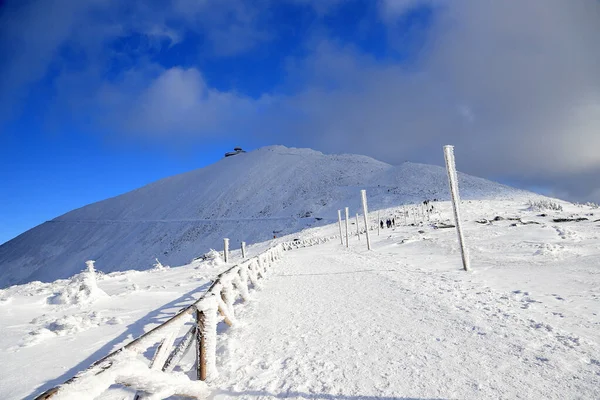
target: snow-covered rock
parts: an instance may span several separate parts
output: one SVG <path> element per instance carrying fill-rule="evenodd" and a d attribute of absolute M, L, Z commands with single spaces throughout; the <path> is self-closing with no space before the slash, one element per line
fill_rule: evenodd
<path fill-rule="evenodd" d="M 65 305 L 77 305 L 88 304 L 100 298 L 106 297 L 107 295 L 103 290 L 98 287 L 96 277 L 96 272 L 94 266 L 94 261 L 90 260 L 86 262 L 87 266 L 86 270 L 72 277 L 67 285 L 48 299 L 48 304 Z"/>

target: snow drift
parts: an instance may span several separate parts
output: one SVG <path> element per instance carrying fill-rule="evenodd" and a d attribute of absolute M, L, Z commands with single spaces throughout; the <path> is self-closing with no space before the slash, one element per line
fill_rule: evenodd
<path fill-rule="evenodd" d="M 368 189 L 370 211 L 390 206 L 436 198 L 448 200 L 446 174 L 442 167 L 411 163 L 394 166 L 361 155 L 326 155 L 310 149 L 294 149 L 281 146 L 271 146 L 220 160 L 210 166 L 160 180 L 130 192 L 77 209 L 38 226 L 0 246 L 0 287 L 37 280 L 50 281 L 71 276 L 78 271 L 85 260 L 94 259 L 102 272 L 132 269 L 151 269 L 158 257 L 164 264 L 181 265 L 212 248 L 222 249 L 222 237 L 230 237 L 232 250 L 242 241 L 252 243 L 295 232 L 307 227 L 337 221 L 337 208 L 349 205 L 351 213 L 361 212 L 359 189 Z M 459 174 L 461 197 L 465 199 L 529 198 L 532 194 L 476 177 Z"/>

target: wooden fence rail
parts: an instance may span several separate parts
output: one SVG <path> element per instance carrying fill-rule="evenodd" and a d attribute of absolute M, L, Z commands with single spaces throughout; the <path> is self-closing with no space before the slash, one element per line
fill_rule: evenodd
<path fill-rule="evenodd" d="M 34 399 L 38 400 L 51 399 L 56 400 L 63 397 L 74 398 L 79 394 L 89 397 L 98 396 L 114 384 L 129 386 L 136 390 L 136 399 L 142 399 L 146 393 L 151 393 L 152 385 L 144 385 L 144 379 L 136 379 L 136 373 L 122 371 L 123 358 L 137 358 L 153 346 L 157 345 L 152 358 L 147 364 L 140 365 L 165 379 L 196 343 L 196 376 L 199 381 L 204 381 L 217 375 L 216 359 L 217 325 L 221 320 L 230 326 L 236 323 L 234 305 L 239 297 L 243 301 L 249 301 L 249 287 L 256 289 L 260 287 L 260 280 L 264 278 L 272 264 L 282 257 L 283 252 L 324 243 L 336 236 L 326 238 L 315 238 L 281 243 L 252 258 L 247 259 L 219 274 L 208 289 L 197 301 L 181 310 L 176 315 L 119 349 L 104 357 L 62 384 L 48 390 Z M 191 396 L 184 389 L 182 393 L 171 393 L 182 396 Z M 181 337 L 180 332 L 186 323 L 189 327 Z M 119 374 L 111 370 L 121 367 Z"/>

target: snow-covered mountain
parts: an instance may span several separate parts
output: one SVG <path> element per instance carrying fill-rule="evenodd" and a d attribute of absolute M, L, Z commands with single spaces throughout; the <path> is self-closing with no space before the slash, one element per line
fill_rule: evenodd
<path fill-rule="evenodd" d="M 337 210 L 349 205 L 352 215 L 360 210 L 359 189 L 368 189 L 370 211 L 431 198 L 448 199 L 446 171 L 438 166 L 410 163 L 394 166 L 361 155 L 326 155 L 313 150 L 271 146 L 223 159 L 210 166 L 160 180 L 130 192 L 77 209 L 38 226 L 0 246 L 0 287 L 37 280 L 46 281 L 69 277 L 83 269 L 85 260 L 94 259 L 98 270 L 108 272 L 119 270 L 151 268 L 157 257 L 163 264 L 180 265 L 212 248 L 222 248 L 222 238 L 230 237 L 232 249 L 238 247 L 241 240 L 251 243 L 298 231 L 304 228 L 337 220 Z M 462 199 L 528 198 L 533 194 L 479 178 L 458 174 Z"/>

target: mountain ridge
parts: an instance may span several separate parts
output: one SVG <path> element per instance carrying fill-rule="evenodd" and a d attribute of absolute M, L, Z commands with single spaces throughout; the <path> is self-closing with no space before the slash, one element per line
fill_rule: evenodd
<path fill-rule="evenodd" d="M 0 246 L 0 287 L 37 280 L 49 281 L 70 276 L 79 271 L 86 259 L 95 259 L 99 270 L 105 272 L 127 269 L 150 269 L 157 258 L 164 264 L 180 265 L 212 248 L 222 248 L 222 237 L 230 237 L 233 248 L 242 240 L 249 243 L 267 240 L 275 235 L 286 234 L 337 219 L 337 209 L 349 206 L 352 213 L 361 212 L 359 190 L 367 188 L 370 211 L 434 198 L 448 200 L 446 171 L 441 167 L 408 162 L 395 166 L 361 155 L 329 155 L 310 149 L 298 149 L 281 146 L 270 146 L 222 159 L 206 167 L 161 179 L 126 193 L 78 208 L 37 226 Z M 462 199 L 510 199 L 537 196 L 528 192 L 460 173 L 458 174 Z"/>

